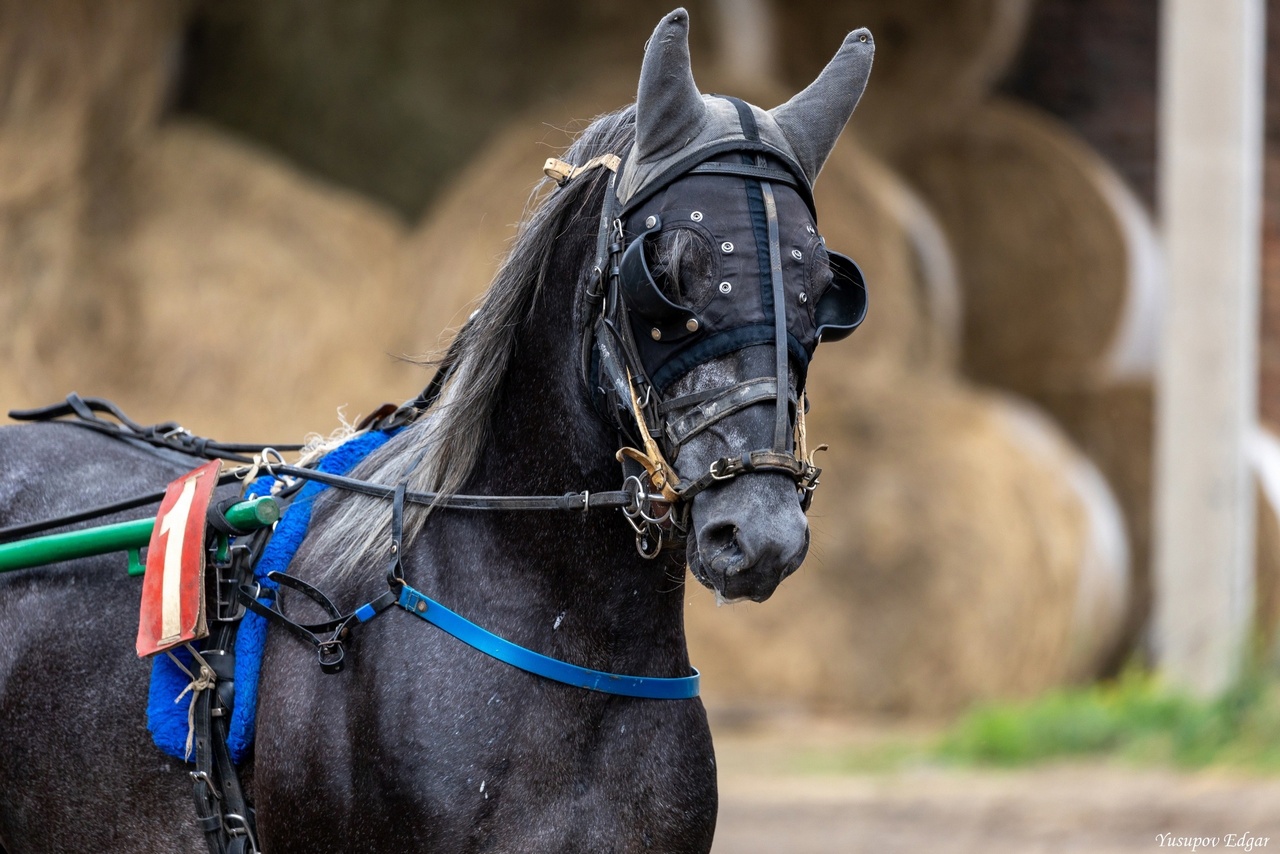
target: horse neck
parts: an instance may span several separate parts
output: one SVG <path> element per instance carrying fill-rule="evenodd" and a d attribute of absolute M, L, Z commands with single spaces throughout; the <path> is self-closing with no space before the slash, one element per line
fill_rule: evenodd
<path fill-rule="evenodd" d="M 666 557 L 650 562 L 638 557 L 632 533 L 618 509 L 590 512 L 536 511 L 450 518 L 455 534 L 424 538 L 439 557 L 458 547 L 455 537 L 471 535 L 484 544 L 481 559 L 451 559 L 452 587 L 479 613 L 489 612 L 510 633 L 513 614 L 530 623 L 526 637 L 535 638 L 563 614 L 564 631 L 576 633 L 583 648 L 614 650 L 607 667 L 653 675 L 686 675 L 688 665 L 683 626 L 683 568 Z M 579 370 L 580 327 L 573 310 L 572 275 L 549 281 L 518 336 L 515 352 L 492 418 L 492 434 L 464 491 L 479 494 L 561 495 L 570 492 L 617 490 L 621 485 L 620 464 L 614 459 L 619 443 L 616 432 L 598 417 L 586 396 Z"/>

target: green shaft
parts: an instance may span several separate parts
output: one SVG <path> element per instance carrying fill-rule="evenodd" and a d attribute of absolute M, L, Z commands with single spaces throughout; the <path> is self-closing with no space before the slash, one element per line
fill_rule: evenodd
<path fill-rule="evenodd" d="M 135 552 L 149 544 L 156 519 L 148 518 L 66 533 L 56 534 L 0 545 L 0 572 L 15 570 L 118 551 Z M 242 530 L 254 530 L 269 526 L 280 518 L 280 507 L 272 497 L 265 496 L 234 504 L 227 510 L 226 517 L 233 526 Z"/>

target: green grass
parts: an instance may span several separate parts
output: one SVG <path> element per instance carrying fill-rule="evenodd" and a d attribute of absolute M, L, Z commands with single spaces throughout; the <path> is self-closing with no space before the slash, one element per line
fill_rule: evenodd
<path fill-rule="evenodd" d="M 1132 668 L 1117 679 L 1086 687 L 1058 690 L 1027 702 L 991 704 L 971 710 L 937 738 L 895 739 L 828 752 L 810 752 L 793 757 L 792 770 L 803 773 L 876 773 L 923 765 L 1022 767 L 1043 762 L 1079 758 L 1115 760 L 1129 765 L 1186 769 L 1223 768 L 1255 774 L 1280 775 L 1280 678 L 1257 669 L 1251 670 L 1221 697 L 1211 701 L 1197 700 L 1168 688 L 1147 672 Z"/>
<path fill-rule="evenodd" d="M 1150 675 L 1133 669 L 1113 682 L 1051 693 L 1028 703 L 991 705 L 969 712 L 941 739 L 933 754 L 948 763 L 1015 766 L 1068 757 L 1106 756 L 1141 765 L 1167 765 L 1187 769 L 1226 767 L 1266 774 L 1280 773 L 1280 683 L 1258 670 L 1250 671 L 1220 698 L 1202 702 L 1168 689 Z"/>

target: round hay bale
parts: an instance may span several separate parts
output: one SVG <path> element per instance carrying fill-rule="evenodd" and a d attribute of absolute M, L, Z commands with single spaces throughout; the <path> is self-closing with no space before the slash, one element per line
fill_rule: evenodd
<path fill-rule="evenodd" d="M 1114 491 L 1124 515 L 1130 543 L 1132 575 L 1129 610 L 1118 649 L 1120 656 L 1112 664 L 1112 670 L 1124 665 L 1123 656 L 1139 643 L 1151 611 L 1152 601 L 1151 562 L 1154 438 L 1154 389 L 1149 381 L 1133 380 L 1083 389 L 1056 389 L 1041 391 L 1035 401 L 1051 413 L 1075 443 L 1101 470 Z"/>
<path fill-rule="evenodd" d="M 1029 0 L 903 0 L 887 4 L 881 0 L 792 1 L 777 16 L 783 76 L 789 85 L 802 88 L 818 74 L 847 32 L 861 25 L 871 29 L 877 45 L 875 68 L 853 130 L 884 155 L 924 134 L 940 133 L 962 120 L 978 106 L 1011 63 L 1023 41 L 1032 4 Z"/>
<path fill-rule="evenodd" d="M 958 257 L 965 298 L 964 367 L 976 378 L 1030 394 L 1040 390 L 1094 384 L 1115 378 L 1148 376 L 1153 364 L 1160 298 L 1160 258 L 1150 219 L 1113 171 L 1065 127 L 1035 110 L 997 100 L 974 111 L 952 133 L 901 152 L 898 163 L 939 215 Z"/>
<path fill-rule="evenodd" d="M 8 4 L 0 31 L 0 62 L 7 75 L 0 119 L 0 315 L 7 320 L 7 334 L 0 339 L 0 360 L 8 369 L 0 374 L 0 397 L 13 404 L 43 397 L 55 380 L 48 361 L 59 354 L 69 338 L 94 335 L 97 317 L 80 315 L 72 306 L 82 284 L 74 273 L 84 234 L 102 224 L 104 209 L 117 201 L 105 184 L 114 182 L 134 144 L 143 137 L 157 114 L 172 71 L 168 53 L 181 27 L 181 5 L 158 1 L 105 5 L 84 0 L 52 0 L 34 4 Z"/>
<path fill-rule="evenodd" d="M 345 403 L 349 417 L 369 411 L 388 396 L 400 400 L 425 381 L 424 371 L 392 361 L 387 342 L 412 338 L 412 317 L 396 307 L 401 294 L 398 262 L 405 230 L 391 214 L 351 193 L 322 186 L 279 161 L 199 123 L 167 124 L 139 149 L 133 168 L 123 181 L 121 196 L 130 200 L 112 240 L 94 240 L 77 276 L 84 312 L 108 310 L 94 301 L 100 292 L 128 300 L 127 325 L 115 335 L 77 335 L 70 331 L 52 372 L 61 382 L 49 396 L 58 397 L 72 388 L 113 397 L 142 421 L 177 418 L 194 431 L 225 438 L 292 440 L 311 430 L 326 432 L 337 426 L 335 410 Z"/>
<path fill-rule="evenodd" d="M 873 155 L 857 145 L 851 137 L 837 144 L 815 187 L 821 229 L 829 247 L 854 257 L 867 277 L 869 296 L 868 319 L 852 338 L 823 349 L 814 368 L 825 375 L 892 374 L 904 371 L 952 372 L 959 352 L 961 297 L 952 251 L 935 218 L 903 180 Z"/>
<path fill-rule="evenodd" d="M 1027 405 L 939 380 L 902 385 L 866 385 L 847 398 L 815 398 L 810 436 L 833 445 L 811 515 L 813 542 L 807 563 L 767 604 L 714 608 L 712 598 L 691 586 L 687 619 L 692 657 L 704 670 L 707 701 L 714 707 L 766 706 L 782 697 L 811 709 L 945 714 L 982 699 L 1025 695 L 1095 673 L 1122 623 L 1127 586 L 1127 553 L 1121 516 L 1100 476 L 1045 418 Z"/>

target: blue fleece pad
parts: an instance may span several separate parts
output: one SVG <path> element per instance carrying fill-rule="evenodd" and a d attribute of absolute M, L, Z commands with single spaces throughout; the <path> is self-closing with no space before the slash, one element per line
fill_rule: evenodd
<path fill-rule="evenodd" d="M 235 698 L 227 744 L 233 759 L 238 764 L 248 755 L 254 740 L 259 672 L 266 640 L 267 620 L 249 611 L 243 618 L 236 638 Z M 187 761 L 195 759 L 185 755 L 188 731 L 188 710 L 190 695 L 180 696 L 191 680 L 166 654 L 154 657 L 148 704 L 148 725 L 157 746 L 170 756 Z M 266 577 L 269 572 L 286 570 L 301 544 L 309 526 L 314 501 L 328 486 L 311 480 L 297 494 L 279 522 L 254 571 L 256 581 L 267 589 L 277 589 L 277 584 Z M 325 456 L 316 467 L 321 472 L 344 475 L 369 454 L 387 442 L 393 433 L 371 432 L 356 436 Z M 256 479 L 246 492 L 247 498 L 269 494 L 275 480 L 271 475 Z M 191 655 L 180 648 L 175 654 L 186 668 L 191 668 Z"/>

